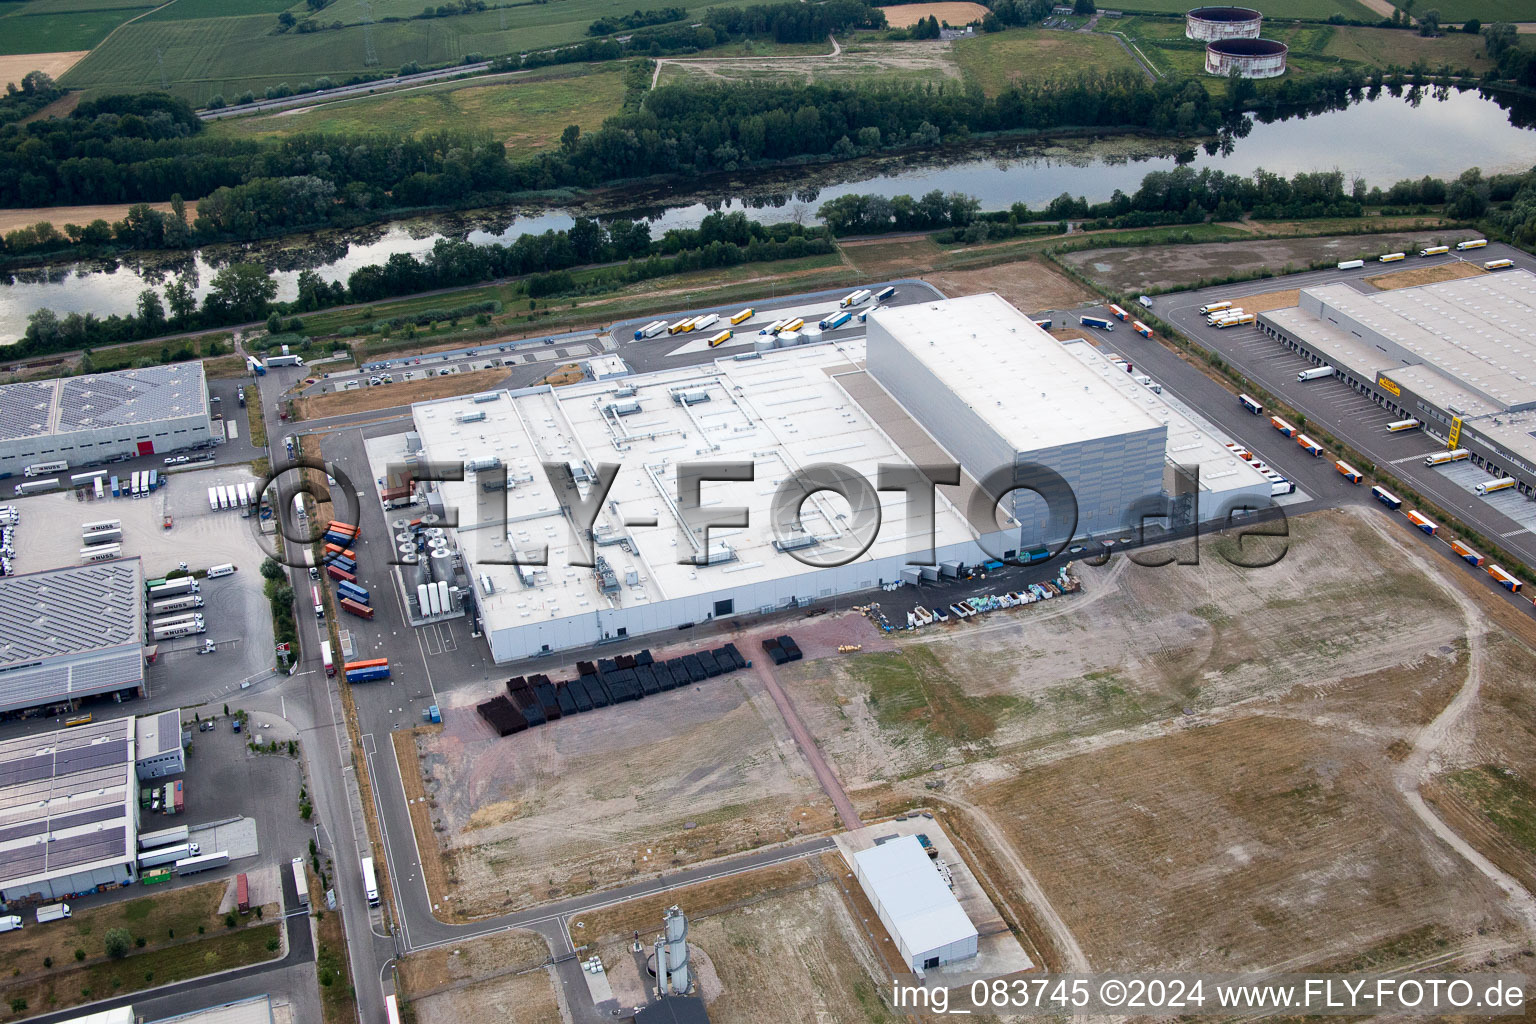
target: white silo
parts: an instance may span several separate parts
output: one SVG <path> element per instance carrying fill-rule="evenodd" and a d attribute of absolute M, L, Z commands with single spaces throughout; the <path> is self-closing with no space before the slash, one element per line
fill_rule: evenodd
<path fill-rule="evenodd" d="M 437 589 L 437 602 L 440 613 L 445 614 L 453 611 L 449 589 L 449 583 L 445 580 L 439 580 L 435 585 Z"/>
<path fill-rule="evenodd" d="M 428 593 L 428 584 L 420 583 L 416 587 L 416 593 L 420 615 L 424 618 L 430 614 L 430 605 Z"/>
<path fill-rule="evenodd" d="M 666 990 L 672 994 L 681 995 L 687 994 L 691 985 L 687 944 L 687 920 L 680 908 L 674 905 L 664 914 L 664 937 L 666 944 L 666 960 L 668 971 Z"/>

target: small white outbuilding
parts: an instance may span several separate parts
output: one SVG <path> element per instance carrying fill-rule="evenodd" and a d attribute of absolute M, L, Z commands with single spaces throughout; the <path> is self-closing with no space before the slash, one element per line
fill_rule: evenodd
<path fill-rule="evenodd" d="M 908 835 L 890 840 L 854 855 L 855 875 L 906 962 L 915 973 L 931 969 L 978 955 L 978 933 L 917 837 Z"/>

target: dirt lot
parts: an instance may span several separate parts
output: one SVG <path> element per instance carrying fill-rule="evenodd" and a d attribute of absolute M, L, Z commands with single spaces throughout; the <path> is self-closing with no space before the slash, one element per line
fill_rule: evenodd
<path fill-rule="evenodd" d="M 417 741 L 432 813 L 446 863 L 445 910 L 479 914 L 520 908 L 687 864 L 820 832 L 833 824 L 833 812 L 770 699 L 750 672 L 739 672 L 686 689 L 560 721 L 506 738 L 496 738 L 471 706 L 487 694 L 454 693 L 439 735 L 419 733 Z"/>
<path fill-rule="evenodd" d="M 468 394 L 492 388 L 507 378 L 507 371 L 500 369 L 491 369 L 435 377 L 418 381 L 405 381 L 384 385 L 297 399 L 294 403 L 296 420 L 311 420 L 360 412 L 384 410 L 408 405 L 415 402 Z"/>
<path fill-rule="evenodd" d="M 935 15 L 940 22 L 955 26 L 962 26 L 973 21 L 979 21 L 987 12 L 987 8 L 979 4 L 962 2 L 937 2 L 899 5 L 879 8 L 885 13 L 889 25 L 898 28 L 910 27 L 919 20 Z"/>
<path fill-rule="evenodd" d="M 41 71 L 56 80 L 91 51 L 87 50 L 8 55 L 0 56 L 0 83 L 14 84 L 19 88 L 24 75 L 34 70 Z M 967 4 L 958 4 L 953 6 L 975 6 Z"/>
<path fill-rule="evenodd" d="M 947 42 L 924 41 L 920 42 L 881 42 L 877 48 L 853 48 L 836 55 L 719 58 L 693 58 L 664 61 L 660 82 L 664 84 L 688 81 L 782 82 L 788 80 L 807 84 L 826 82 L 864 86 L 883 84 L 909 85 L 960 81 L 963 76 Z M 970 4 L 922 4 L 924 17 L 940 8 L 978 6 Z"/>
<path fill-rule="evenodd" d="M 927 235 L 900 238 L 840 243 L 843 256 L 860 274 L 881 279 L 921 273 L 935 264 L 944 253 Z"/>
<path fill-rule="evenodd" d="M 529 932 L 509 932 L 416 953 L 401 959 L 399 967 L 402 994 L 419 1024 L 455 1024 L 467 1020 L 490 1019 L 511 1024 L 543 1024 L 560 1018 L 560 1010 L 551 974 L 539 967 L 549 959 L 549 951 L 543 939 Z"/>
<path fill-rule="evenodd" d="M 1507 960 L 1527 944 L 1497 887 L 1435 837 L 1399 791 L 1397 773 L 1421 733 L 1465 683 L 1484 627 L 1467 612 L 1466 598 L 1410 546 L 1398 526 L 1371 510 L 1338 510 L 1292 519 L 1289 554 L 1269 569 L 1238 569 L 1217 558 L 1208 541 L 1199 566 L 1082 568 L 1086 593 L 1060 605 L 1025 608 L 900 639 L 897 651 L 801 663 L 779 670 L 805 722 L 862 806 L 905 792 L 918 800 L 923 781 L 940 783 L 944 800 L 986 819 L 1036 880 L 1095 969 L 1170 968 L 1228 969 Z M 1501 740 L 1447 745 L 1466 754 L 1456 770 L 1494 762 L 1524 777 L 1536 767 L 1529 724 L 1505 729 L 1507 719 L 1536 719 L 1536 655 L 1525 649 L 1509 661 L 1477 663 L 1504 704 L 1487 725 Z M 1482 775 L 1441 785 L 1508 851 L 1511 864 L 1536 865 L 1536 790 L 1486 783 Z"/>
<path fill-rule="evenodd" d="M 1094 297 L 1088 291 L 1039 260 L 1023 260 L 970 271 L 942 271 L 924 275 L 922 279 L 937 287 L 949 297 L 985 292 L 995 292 L 1025 312 L 1076 307 Z"/>
<path fill-rule="evenodd" d="M 1267 268 L 1275 272 L 1304 270 L 1316 262 L 1338 262 L 1357 258 L 1372 259 L 1384 252 L 1413 251 L 1435 244 L 1446 244 L 1450 236 L 1443 232 L 1425 231 L 1413 233 L 1244 240 L 1230 242 L 1096 249 L 1064 254 L 1063 259 L 1107 288 L 1121 292 L 1196 287 L 1205 282 Z"/>
<path fill-rule="evenodd" d="M 1366 282 L 1380 290 L 1391 290 L 1462 279 L 1488 273 L 1478 265 L 1468 262 L 1457 262 L 1438 266 L 1412 269 L 1365 278 Z"/>

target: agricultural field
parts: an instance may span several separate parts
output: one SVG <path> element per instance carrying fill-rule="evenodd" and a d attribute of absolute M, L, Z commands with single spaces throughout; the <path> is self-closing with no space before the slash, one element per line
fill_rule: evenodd
<path fill-rule="evenodd" d="M 290 0 L 172 0 L 144 20 L 185 21 L 212 18 L 265 14 L 275 18 L 278 13 L 298 6 Z M 336 18 L 343 17 L 338 11 Z M 294 13 L 299 17 L 299 10 Z M 300 9 L 307 12 L 307 8 Z"/>
<path fill-rule="evenodd" d="M 473 705 L 490 695 L 481 688 L 447 693 L 441 730 L 417 730 L 412 748 L 402 762 L 419 761 L 433 820 L 425 836 L 417 832 L 425 859 L 442 859 L 446 882 L 433 886 L 433 898 L 448 913 L 477 915 L 520 908 L 818 832 L 836 819 L 761 682 L 749 670 L 655 697 L 614 712 L 565 719 L 499 740 L 475 712 Z M 413 743 L 412 734 L 399 734 L 401 745 Z"/>
<path fill-rule="evenodd" d="M 1260 7 L 1267 23 L 1271 18 L 1276 21 L 1290 19 L 1325 20 L 1337 13 L 1347 19 L 1368 22 L 1380 21 L 1380 17 L 1357 0 L 1271 0 Z M 1182 0 L 1136 0 L 1131 4 L 1117 5 L 1117 9 L 1133 13 L 1143 12 L 1184 15 L 1191 7 Z"/>
<path fill-rule="evenodd" d="M 120 24 L 153 8 L 154 0 L 31 0 L 20 4 L 5 4 L 5 13 L 0 18 L 0 54 L 48 54 L 88 50 L 96 45 Z"/>
<path fill-rule="evenodd" d="M 331 18 L 353 22 L 336 31 L 278 33 L 274 14 L 262 13 L 182 20 L 159 18 L 128 25 L 69 72 L 63 84 L 94 94 L 161 88 L 161 68 L 155 56 L 159 52 L 170 91 L 200 105 L 217 93 L 228 98 L 286 83 L 292 86 L 324 76 L 340 81 L 357 74 L 394 70 L 411 61 L 426 65 L 458 62 L 470 54 L 499 55 L 583 40 L 588 25 L 599 17 L 634 10 L 619 0 L 565 0 L 558 4 L 529 4 L 452 17 L 377 23 L 368 28 L 355 21 L 356 4 Z M 236 10 L 264 9 L 264 0 L 242 0 Z M 686 6 L 695 11 L 721 4 L 690 0 Z M 367 60 L 367 37 L 371 31 L 377 62 Z M 385 16 L 380 4 L 374 5 L 375 20 Z M 728 7 L 748 0 L 722 0 Z M 52 46 L 48 49 L 77 49 L 82 47 Z M 421 12 L 417 2 L 409 13 Z M 218 0 L 194 0 L 200 5 Z"/>
<path fill-rule="evenodd" d="M 939 18 L 940 23 L 958 27 L 974 22 L 979 22 L 989 10 L 981 4 L 965 2 L 936 2 L 932 3 L 920 3 L 881 7 L 889 25 L 896 28 L 907 28 L 930 16 Z"/>
<path fill-rule="evenodd" d="M 514 154 L 522 157 L 558 145 L 563 128 L 574 123 L 586 131 L 595 129 L 621 106 L 624 94 L 622 72 L 557 69 L 561 72 L 537 76 L 500 76 L 274 112 L 210 122 L 208 129 L 211 134 L 255 138 L 274 138 L 303 133 L 356 134 L 379 132 L 411 135 L 433 130 L 489 131 Z"/>
<path fill-rule="evenodd" d="M 1459 23 L 1470 18 L 1480 19 L 1484 25 L 1498 21 L 1521 22 L 1536 21 L 1536 0 L 1446 0 L 1442 2 L 1437 0 L 1432 6 L 1440 11 L 1443 23 Z M 1400 1 L 1394 5 L 1400 8 L 1404 6 Z"/>
<path fill-rule="evenodd" d="M 1087 71 L 1104 72 L 1122 69 L 1140 70 L 1140 65 L 1117 40 L 1103 33 L 1072 33 L 1038 29 L 1011 29 L 1003 32 L 984 34 L 951 43 L 954 58 L 969 81 L 978 84 L 989 97 L 999 95 L 1014 83 L 1028 83 L 1060 78 L 1069 78 Z"/>
<path fill-rule="evenodd" d="M 23 79 L 29 72 L 40 71 L 56 79 L 86 55 L 88 50 L 73 51 L 0 55 L 0 88 L 5 83 L 13 83 L 19 88 Z M 61 101 L 56 101 L 49 106 L 57 106 Z"/>
<path fill-rule="evenodd" d="M 1082 595 L 896 640 L 896 651 L 831 656 L 776 669 L 807 725 L 864 812 L 903 799 L 949 806 L 965 836 L 1012 851 L 1036 880 L 1095 970 L 1399 967 L 1433 957 L 1449 963 L 1514 963 L 1525 943 L 1500 889 L 1467 861 L 1444 850 L 1402 787 L 1431 753 L 1414 747 L 1443 733 L 1424 729 L 1471 679 L 1498 680 L 1520 700 L 1490 715 L 1527 714 L 1536 702 L 1529 649 L 1507 662 L 1491 661 L 1486 614 L 1446 562 L 1425 554 L 1401 526 L 1372 509 L 1320 512 L 1292 520 L 1287 556 L 1264 570 L 1231 567 L 1207 540 L 1199 566 L 1080 568 Z M 1462 772 L 1443 787 L 1536 856 L 1536 797 L 1479 763 L 1530 771 L 1527 725 L 1490 747 L 1457 730 L 1439 754 Z"/>

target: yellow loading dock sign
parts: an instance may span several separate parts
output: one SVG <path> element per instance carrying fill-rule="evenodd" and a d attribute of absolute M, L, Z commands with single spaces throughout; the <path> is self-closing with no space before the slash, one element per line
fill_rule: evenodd
<path fill-rule="evenodd" d="M 1401 394 L 1400 389 L 1395 383 L 1386 377 L 1379 375 L 1377 382 L 1378 386 L 1396 397 L 1400 397 Z"/>
<path fill-rule="evenodd" d="M 1448 448 L 1455 449 L 1459 447 L 1459 438 L 1462 425 L 1462 420 L 1459 416 L 1453 418 L 1448 440 Z"/>

